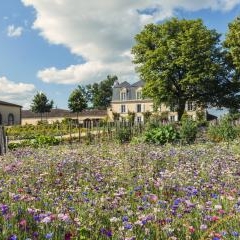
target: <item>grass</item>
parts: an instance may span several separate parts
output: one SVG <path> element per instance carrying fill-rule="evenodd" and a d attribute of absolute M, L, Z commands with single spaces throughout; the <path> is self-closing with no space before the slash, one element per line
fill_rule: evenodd
<path fill-rule="evenodd" d="M 0 223 L 1 239 L 66 239 L 188 239 L 239 239 L 240 229 L 240 157 L 239 142 L 235 141 L 230 147 L 224 144 L 213 144 L 209 143 L 186 146 L 159 146 L 140 144 L 135 145 L 127 144 L 104 143 L 100 145 L 85 145 L 57 146 L 44 149 L 18 149 L 1 158 L 0 165 Z"/>

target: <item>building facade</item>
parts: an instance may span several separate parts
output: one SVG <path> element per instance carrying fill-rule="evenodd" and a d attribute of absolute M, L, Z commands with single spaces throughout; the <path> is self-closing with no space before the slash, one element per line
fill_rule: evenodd
<path fill-rule="evenodd" d="M 42 119 L 40 113 L 35 113 L 30 110 L 22 110 L 22 125 L 28 124 L 37 125 L 40 121 L 44 121 L 50 124 L 51 124 L 57 121 L 61 122 L 65 119 L 70 119 L 74 120 L 78 122 L 84 126 L 91 126 L 98 125 L 96 124 L 107 117 L 107 111 L 105 110 L 85 110 L 81 112 L 78 114 L 65 109 L 51 109 L 51 111 L 43 114 Z"/>
<path fill-rule="evenodd" d="M 16 125 L 20 125 L 21 123 L 21 110 L 22 106 L 15 104 L 2 101 L 0 101 L 0 125 L 7 126 Z"/>
<path fill-rule="evenodd" d="M 114 115 L 118 115 L 121 118 L 118 120 L 123 120 L 127 119 L 129 112 L 135 113 L 135 122 L 144 122 L 144 113 L 149 112 L 154 113 L 154 104 L 152 99 L 142 97 L 142 90 L 144 85 L 144 81 L 139 81 L 133 84 L 131 84 L 125 81 L 119 84 L 118 82 L 114 85 L 111 106 L 108 110 L 108 114 L 113 121 Z M 178 120 L 178 116 L 177 112 L 166 106 L 163 104 L 157 109 L 156 113 L 164 113 L 167 118 L 167 120 L 173 122 Z M 197 113 L 196 108 L 194 102 L 188 101 L 185 108 L 187 115 L 194 120 L 197 118 Z M 205 115 L 207 114 L 206 110 L 202 110 Z"/>

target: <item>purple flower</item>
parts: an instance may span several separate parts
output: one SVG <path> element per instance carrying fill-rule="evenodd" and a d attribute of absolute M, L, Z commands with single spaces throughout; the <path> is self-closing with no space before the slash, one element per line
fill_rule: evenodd
<path fill-rule="evenodd" d="M 211 196 L 212 198 L 217 199 L 218 197 L 219 196 L 215 193 L 212 193 Z"/>
<path fill-rule="evenodd" d="M 47 239 L 51 239 L 53 235 L 53 233 L 49 233 L 45 235 L 46 240 Z"/>
<path fill-rule="evenodd" d="M 1 211 L 3 215 L 7 214 L 9 209 L 9 207 L 7 205 L 3 204 L 2 204 L 0 208 L 1 208 Z"/>
<path fill-rule="evenodd" d="M 128 220 L 128 216 L 123 216 L 122 219 L 123 222 L 127 222 Z"/>
<path fill-rule="evenodd" d="M 107 236 L 108 237 L 112 237 L 112 231 L 108 229 L 102 228 L 100 231 L 102 234 Z"/>
<path fill-rule="evenodd" d="M 235 231 L 232 231 L 231 235 L 232 233 L 232 236 L 237 237 L 239 236 L 239 233 Z"/>
<path fill-rule="evenodd" d="M 128 230 L 131 229 L 132 229 L 132 224 L 131 224 L 127 222 L 126 224 L 125 222 L 124 228 Z"/>
<path fill-rule="evenodd" d="M 15 235 L 11 235 L 9 238 L 9 240 L 17 240 L 17 236 Z"/>

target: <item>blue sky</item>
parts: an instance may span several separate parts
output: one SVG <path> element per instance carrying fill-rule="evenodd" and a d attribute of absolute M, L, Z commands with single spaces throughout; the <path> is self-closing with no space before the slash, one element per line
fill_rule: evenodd
<path fill-rule="evenodd" d="M 240 14 L 240 0 L 170 0 L 166 1 L 160 0 L 103 0 L 99 1 L 93 0 L 84 1 L 80 0 L 6 0 L 0 2 L 0 100 L 21 104 L 26 110 L 30 105 L 33 97 L 38 90 L 45 93 L 49 99 L 52 99 L 58 108 L 67 108 L 68 98 L 72 90 L 76 88 L 78 84 L 84 84 L 98 82 L 106 78 L 110 74 L 116 74 L 120 81 L 137 81 L 139 77 L 135 74 L 134 66 L 131 62 L 132 58 L 130 51 L 134 43 L 134 35 L 140 32 L 144 25 L 151 22 L 160 22 L 173 16 L 190 19 L 201 18 L 209 28 L 213 28 L 224 35 L 227 30 L 227 24 Z"/>

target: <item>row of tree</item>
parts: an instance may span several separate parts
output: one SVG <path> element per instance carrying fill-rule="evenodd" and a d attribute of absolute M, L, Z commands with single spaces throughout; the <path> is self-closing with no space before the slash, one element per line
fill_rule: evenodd
<path fill-rule="evenodd" d="M 112 94 L 112 88 L 114 83 L 117 79 L 117 76 L 107 76 L 107 78 L 99 83 L 95 83 L 84 86 L 78 85 L 76 89 L 73 90 L 69 97 L 68 102 L 68 106 L 71 111 L 78 113 L 85 109 L 107 109 L 108 106 L 110 106 Z M 42 119 L 43 113 L 50 112 L 53 107 L 54 102 L 49 100 L 45 94 L 39 91 L 33 98 L 31 106 L 31 110 L 36 113 L 40 113 Z"/>

